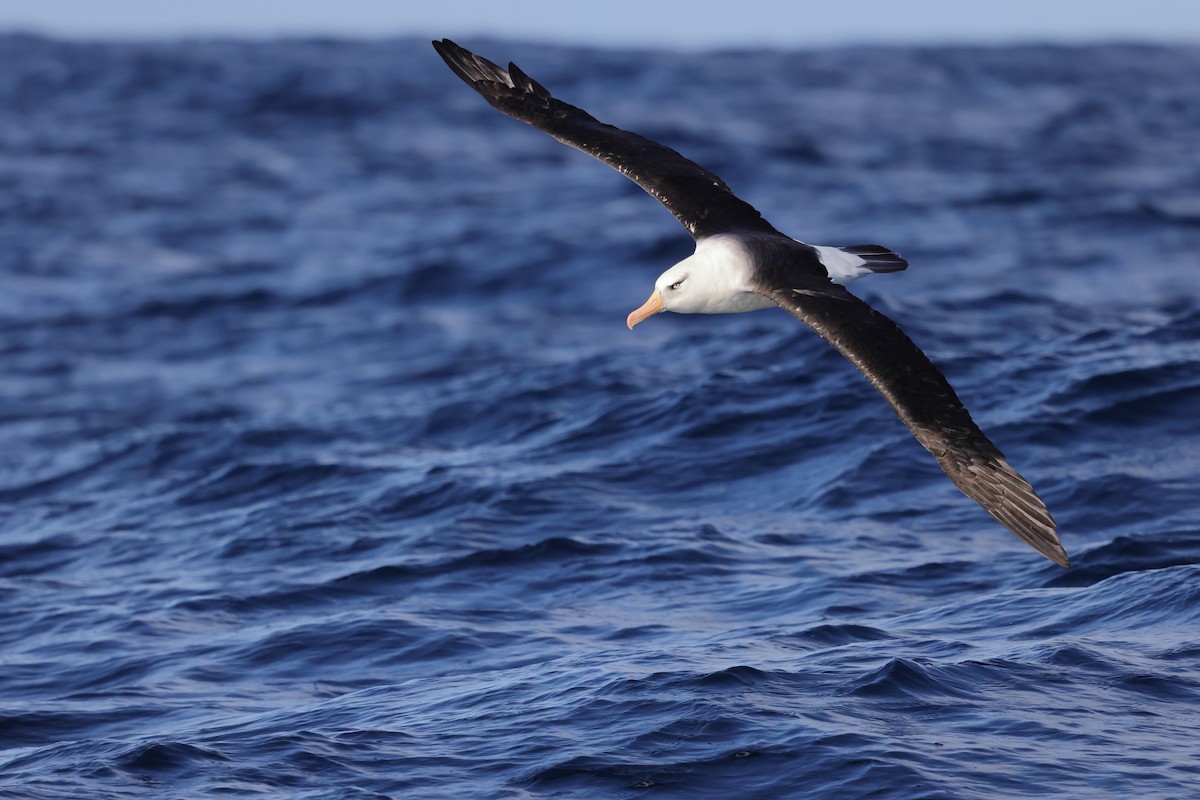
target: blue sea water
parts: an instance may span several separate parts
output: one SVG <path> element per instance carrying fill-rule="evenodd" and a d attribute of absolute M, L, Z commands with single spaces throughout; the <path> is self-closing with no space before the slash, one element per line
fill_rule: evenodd
<path fill-rule="evenodd" d="M 643 798 L 1190 798 L 1200 794 L 1200 48 L 1134 46 L 846 49 L 688 53 L 572 49 L 538 43 L 466 42 L 495 61 L 514 60 L 557 94 L 606 120 L 664 141 L 714 170 L 782 230 L 817 244 L 882 243 L 904 252 L 912 269 L 855 284 L 855 291 L 900 323 L 951 379 L 977 420 L 1048 501 L 1074 565 L 1066 571 L 1039 557 L 955 490 L 864 379 L 786 313 L 654 318 L 630 334 L 622 322 L 691 242 L 668 213 L 613 171 L 495 112 L 447 70 L 426 41 L 79 43 L 0 36 L 0 656 L 0 795 L 9 798 Z"/>

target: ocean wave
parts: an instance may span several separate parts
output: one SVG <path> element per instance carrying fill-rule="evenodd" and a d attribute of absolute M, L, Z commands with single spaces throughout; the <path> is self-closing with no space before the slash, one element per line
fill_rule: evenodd
<path fill-rule="evenodd" d="M 707 317 L 659 316 L 631 333 L 622 324 L 659 272 L 692 250 L 674 219 L 621 176 L 496 113 L 456 83 L 424 41 L 85 43 L 0 35 L 0 268 L 0 625 L 7 645 L 0 686 L 0 792 L 16 797 L 252 796 L 268 790 L 301 796 L 612 797 L 892 797 L 1189 796 L 1195 793 L 1197 568 L 1196 447 L 1200 286 L 1195 269 L 1194 149 L 1200 117 L 1194 48 L 1124 46 L 898 47 L 679 54 L 491 42 L 481 53 L 513 61 L 598 117 L 657 137 L 711 167 L 783 230 L 830 245 L 874 240 L 904 252 L 911 269 L 854 284 L 854 290 L 901 325 L 947 375 L 979 424 L 1047 500 L 1074 565 L 1067 571 L 1039 557 L 958 492 L 853 366 L 784 312 Z"/>

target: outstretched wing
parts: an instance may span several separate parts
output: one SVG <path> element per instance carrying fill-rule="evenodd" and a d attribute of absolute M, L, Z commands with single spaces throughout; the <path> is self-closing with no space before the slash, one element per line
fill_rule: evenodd
<path fill-rule="evenodd" d="M 602 161 L 625 175 L 662 203 L 696 239 L 736 229 L 778 233 L 752 206 L 739 199 L 719 177 L 665 146 L 639 135 L 602 123 L 583 110 L 555 99 L 548 91 L 513 64 L 506 70 L 448 40 L 434 41 L 433 46 L 453 71 L 498 110 Z"/>
<path fill-rule="evenodd" d="M 1069 566 L 1069 559 L 1057 536 L 1055 524 L 1045 505 L 1027 481 L 1010 466 L 999 451 L 974 422 L 943 375 L 895 323 L 840 286 L 830 284 L 814 290 L 783 285 L 763 286 L 757 290 L 813 329 L 860 370 L 889 403 L 919 442 L 931 452 L 952 482 L 1002 524 L 1044 556 L 1062 566 Z"/>

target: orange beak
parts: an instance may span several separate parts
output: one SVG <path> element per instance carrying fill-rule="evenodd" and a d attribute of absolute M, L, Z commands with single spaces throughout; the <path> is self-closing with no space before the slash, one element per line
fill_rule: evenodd
<path fill-rule="evenodd" d="M 628 315 L 627 320 L 627 325 L 630 330 L 648 318 L 664 310 L 664 305 L 662 297 L 656 288 L 647 301 L 640 307 Z"/>

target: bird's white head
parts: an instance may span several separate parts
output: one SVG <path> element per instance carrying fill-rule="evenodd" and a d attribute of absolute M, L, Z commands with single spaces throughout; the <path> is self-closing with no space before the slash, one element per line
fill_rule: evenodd
<path fill-rule="evenodd" d="M 632 329 L 647 318 L 663 311 L 688 314 L 701 313 L 734 313 L 764 307 L 772 303 L 747 289 L 750 265 L 744 250 L 734 242 L 710 239 L 700 243 L 695 253 L 667 270 L 656 280 L 654 290 L 647 302 L 627 316 L 627 326 Z"/>
<path fill-rule="evenodd" d="M 697 303 L 696 288 L 701 281 L 692 279 L 688 266 L 689 258 L 675 265 L 666 271 L 656 280 L 654 290 L 647 301 L 627 317 L 627 325 L 631 331 L 638 324 L 651 316 L 666 311 L 672 311 L 678 313 L 696 313 L 691 307 Z"/>

